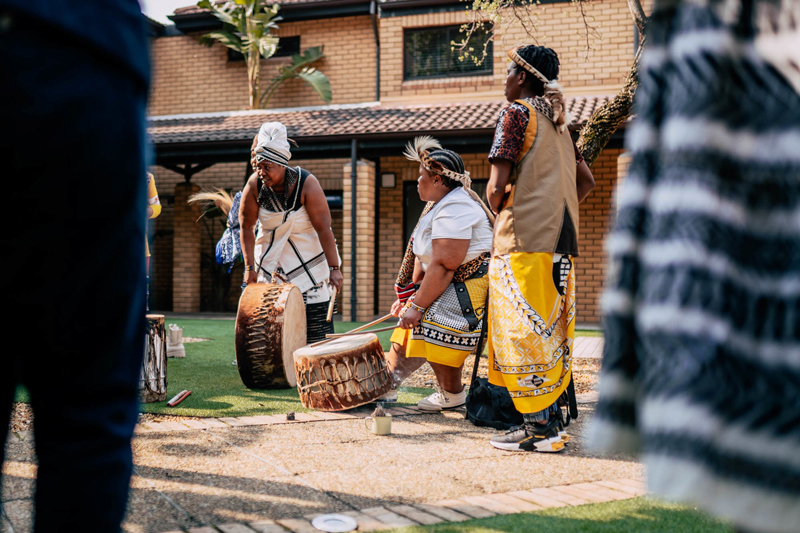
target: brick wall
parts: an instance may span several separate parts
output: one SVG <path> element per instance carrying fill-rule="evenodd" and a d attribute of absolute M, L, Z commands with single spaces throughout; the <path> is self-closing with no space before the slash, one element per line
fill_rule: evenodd
<path fill-rule="evenodd" d="M 613 194 L 616 190 L 618 167 L 618 158 L 622 151 L 618 149 L 605 149 L 591 167 L 597 185 L 580 207 L 579 221 L 580 243 L 580 257 L 576 258 L 577 296 L 577 324 L 599 324 L 601 320 L 599 301 L 605 281 L 606 273 L 606 255 L 603 243 L 610 227 L 612 213 L 610 207 Z"/>
<path fill-rule="evenodd" d="M 173 228 L 174 202 L 173 198 L 174 186 L 167 197 L 159 190 L 162 209 L 158 218 L 148 221 L 148 235 L 150 242 L 151 261 L 150 266 L 150 309 L 154 311 L 168 311 L 172 309 L 173 244 Z"/>
<path fill-rule="evenodd" d="M 199 227 L 195 222 L 201 210 L 197 204 L 189 205 L 186 199 L 192 194 L 199 191 L 199 187 L 190 183 L 180 183 L 175 188 L 175 208 L 173 224 L 174 228 L 173 247 L 173 311 L 180 312 L 195 312 L 200 311 L 200 290 L 201 286 L 200 255 L 201 236 Z"/>
<path fill-rule="evenodd" d="M 202 33 L 159 38 L 152 41 L 153 77 L 149 115 L 162 115 L 237 110 L 246 109 L 248 104 L 247 74 L 244 61 L 227 62 L 227 48 L 217 43 L 210 48 L 197 44 Z M 375 45 L 371 17 L 361 16 L 279 24 L 278 36 L 286 37 L 299 35 L 301 39 L 301 50 L 324 44 L 326 57 L 316 66 L 330 79 L 333 95 L 332 104 L 356 103 L 375 100 Z M 269 108 L 296 107 L 325 104 L 307 84 L 299 80 L 293 80 L 283 84 L 268 104 Z M 289 62 L 289 58 L 273 58 L 261 61 L 262 91 L 276 74 L 276 68 Z"/>
<path fill-rule="evenodd" d="M 598 31 L 587 38 L 590 50 L 586 50 L 587 36 L 583 21 L 572 3 L 545 4 L 531 9 L 531 20 L 537 25 L 537 42 L 555 48 L 561 60 L 561 82 L 570 92 L 611 94 L 625 80 L 633 55 L 633 27 L 626 0 L 605 1 L 585 4 L 588 23 Z M 149 114 L 160 115 L 238 110 L 247 109 L 248 99 L 245 62 L 227 62 L 227 49 L 218 43 L 210 48 L 197 44 L 202 33 L 156 38 L 152 43 L 153 77 Z M 531 40 L 517 24 L 500 29 L 494 45 L 494 75 L 403 82 L 403 28 L 410 28 L 460 24 L 467 21 L 466 11 L 380 18 L 381 60 L 381 100 L 390 103 L 394 101 L 442 99 L 454 94 L 466 98 L 496 99 L 501 96 L 508 62 L 505 50 L 519 43 Z M 318 66 L 331 80 L 334 104 L 375 101 L 375 47 L 371 17 L 365 16 L 283 23 L 277 33 L 281 36 L 301 36 L 301 49 L 324 44 L 327 56 Z M 303 82 L 296 80 L 284 84 L 267 107 L 274 108 L 320 105 L 324 102 Z M 262 61 L 262 88 L 274 76 L 277 67 L 287 62 L 288 58 L 275 58 Z"/>
<path fill-rule="evenodd" d="M 599 35 L 590 35 L 588 39 L 590 50 L 586 50 L 586 31 L 583 22 L 573 3 L 544 4 L 530 9 L 531 20 L 537 25 L 537 43 L 553 48 L 559 55 L 561 66 L 560 81 L 565 88 L 590 92 L 593 88 L 603 94 L 615 93 L 614 88 L 620 86 L 628 72 L 633 56 L 633 23 L 625 0 L 611 0 L 585 4 L 587 19 Z M 495 98 L 502 97 L 508 63 L 506 50 L 523 42 L 531 42 L 518 23 L 507 27 L 500 26 L 494 45 L 494 75 L 443 79 L 403 81 L 403 29 L 467 23 L 466 11 L 451 12 L 386 18 L 380 19 L 381 41 L 381 101 L 413 99 L 434 99 L 455 94 L 465 98 L 472 97 Z"/>
<path fill-rule="evenodd" d="M 345 320 L 351 320 L 351 305 L 350 298 L 353 290 L 357 298 L 355 319 L 361 321 L 370 321 L 374 315 L 374 254 L 376 239 L 376 231 L 374 214 L 375 196 L 375 163 L 361 160 L 357 164 L 356 201 L 356 244 L 357 256 L 355 266 L 350 260 L 352 236 L 351 229 L 353 221 L 347 208 L 343 221 L 343 237 L 341 250 L 343 257 L 342 273 L 344 278 L 342 290 L 342 312 Z M 351 166 L 349 161 L 342 169 L 344 198 L 344 206 L 350 206 L 353 192 L 351 185 Z M 356 272 L 356 283 L 354 289 L 351 281 L 351 277 L 354 267 Z"/>

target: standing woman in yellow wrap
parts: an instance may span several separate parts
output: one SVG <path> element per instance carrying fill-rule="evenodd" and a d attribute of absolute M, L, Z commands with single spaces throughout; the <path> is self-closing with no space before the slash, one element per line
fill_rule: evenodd
<path fill-rule="evenodd" d="M 578 205 L 594 185 L 591 174 L 578 156 L 567 129 L 569 120 L 563 96 L 557 83 L 559 63 L 556 53 L 548 48 L 530 45 L 511 50 L 505 94 L 511 105 L 500 114 L 489 159 L 492 166 L 486 194 L 490 207 L 497 214 L 489 276 L 489 312 L 488 335 L 490 383 L 507 388 L 517 410 L 523 414 L 524 424 L 489 440 L 494 447 L 507 450 L 554 452 L 562 450 L 565 442 L 560 412 L 556 403 L 571 381 L 571 357 L 575 323 L 575 276 L 573 258 L 578 255 Z"/>
<path fill-rule="evenodd" d="M 148 172 L 147 175 L 147 199 L 148 203 L 147 208 L 147 219 L 153 219 L 158 217 L 161 211 L 161 205 L 159 200 L 154 177 L 153 174 Z M 146 310 L 149 311 L 149 274 L 150 254 L 148 242 L 146 236 L 145 241 L 146 255 L 145 253 L 146 267 Z"/>

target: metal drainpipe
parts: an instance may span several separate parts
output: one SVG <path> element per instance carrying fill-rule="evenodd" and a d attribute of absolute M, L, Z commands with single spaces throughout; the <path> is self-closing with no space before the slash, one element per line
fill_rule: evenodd
<path fill-rule="evenodd" d="M 370 3 L 370 13 L 372 17 L 372 22 L 374 33 L 376 48 L 376 93 L 375 100 L 380 102 L 380 51 L 379 28 L 378 22 L 379 16 L 379 9 L 376 0 L 372 0 Z"/>
<path fill-rule="evenodd" d="M 351 266 L 351 293 L 350 297 L 351 309 L 351 322 L 356 322 L 356 307 L 357 303 L 356 288 L 357 252 L 356 239 L 357 235 L 356 226 L 357 204 L 356 205 L 357 182 L 357 140 L 352 138 L 351 143 Z"/>

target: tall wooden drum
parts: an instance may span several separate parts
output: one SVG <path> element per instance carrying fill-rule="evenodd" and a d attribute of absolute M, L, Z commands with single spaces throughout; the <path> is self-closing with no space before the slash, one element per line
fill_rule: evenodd
<path fill-rule="evenodd" d="M 290 388 L 297 385 L 292 356 L 295 350 L 306 345 L 306 318 L 302 292 L 293 284 L 269 284 L 257 283 L 247 285 L 240 299 L 236 322 L 235 337 L 236 360 L 240 376 L 246 387 L 253 389 L 275 389 Z"/>
<path fill-rule="evenodd" d="M 151 314 L 146 316 L 146 333 L 144 355 L 140 372 L 139 389 L 139 398 L 142 403 L 165 401 L 167 394 L 167 366 L 165 320 L 164 315 Z"/>
<path fill-rule="evenodd" d="M 369 403 L 390 390 L 392 383 L 381 345 L 376 335 L 369 333 L 360 335 L 340 338 L 318 346 L 307 346 L 294 351 L 294 363 L 297 374 L 298 390 L 301 401 L 305 407 L 323 411 L 338 411 L 352 408 Z"/>

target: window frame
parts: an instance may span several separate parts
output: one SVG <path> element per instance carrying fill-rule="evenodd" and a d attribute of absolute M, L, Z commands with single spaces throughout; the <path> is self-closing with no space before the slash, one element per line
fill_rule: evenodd
<path fill-rule="evenodd" d="M 487 48 L 487 55 L 482 64 L 483 69 L 466 72 L 456 72 L 448 70 L 447 73 L 422 76 L 406 76 L 409 69 L 409 62 L 412 58 L 406 47 L 409 34 L 439 31 L 446 30 L 447 44 L 457 40 L 454 36 L 452 32 L 460 34 L 461 23 L 454 25 L 447 25 L 407 28 L 403 28 L 403 74 L 403 82 L 440 79 L 469 77 L 476 76 L 491 76 L 494 74 L 493 53 L 493 42 L 491 39 Z M 457 56 L 453 60 L 458 61 Z M 451 53 L 456 54 L 452 50 Z"/>

